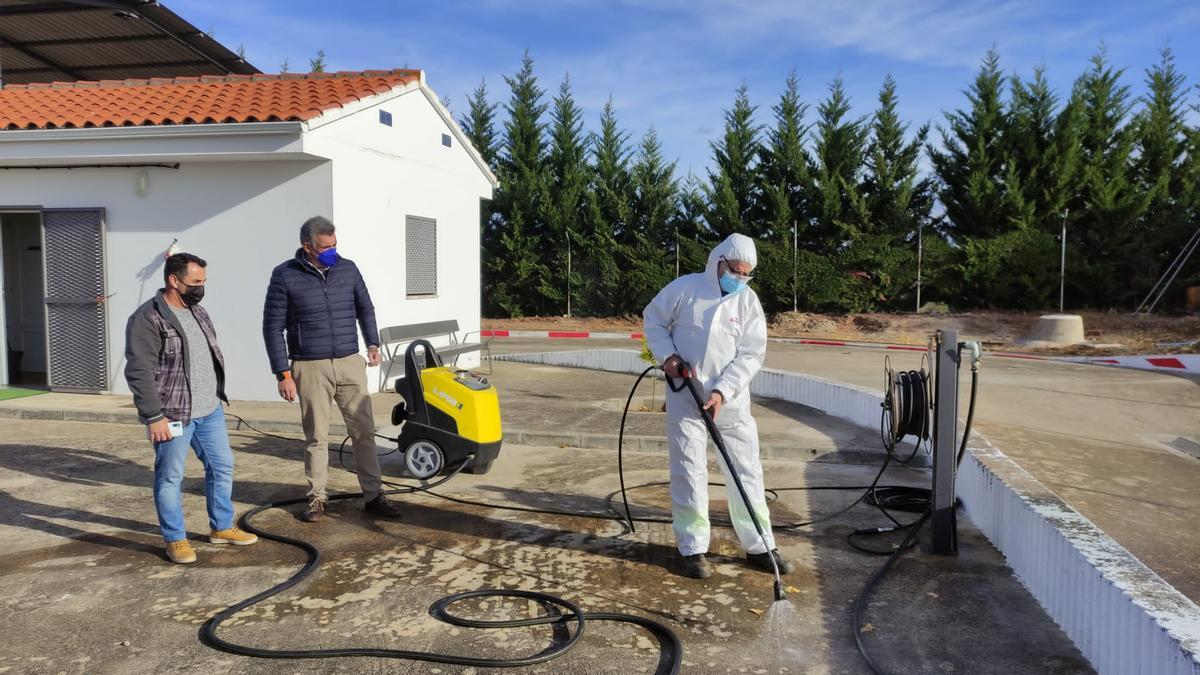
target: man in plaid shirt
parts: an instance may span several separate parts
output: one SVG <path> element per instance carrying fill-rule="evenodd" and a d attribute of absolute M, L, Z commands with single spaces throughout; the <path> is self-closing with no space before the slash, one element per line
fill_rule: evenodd
<path fill-rule="evenodd" d="M 206 501 L 210 528 L 209 543 L 241 545 L 256 543 L 257 537 L 234 526 L 234 511 L 231 498 L 233 459 L 221 402 L 228 402 L 224 392 L 224 362 L 208 313 L 200 305 L 206 284 L 206 261 L 192 254 L 180 253 L 167 257 L 164 267 L 164 288 L 130 315 L 126 330 L 126 377 L 141 421 L 146 424 L 155 452 L 154 498 L 168 558 L 178 564 L 194 563 L 196 556 L 187 539 L 180 489 L 189 446 L 204 465 Z"/>

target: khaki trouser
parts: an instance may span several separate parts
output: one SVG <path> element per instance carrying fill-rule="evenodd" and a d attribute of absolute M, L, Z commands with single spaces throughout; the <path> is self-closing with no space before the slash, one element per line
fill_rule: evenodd
<path fill-rule="evenodd" d="M 308 496 L 327 499 L 326 487 L 329 463 L 329 447 L 327 439 L 333 402 L 337 403 L 353 443 L 355 465 L 361 489 L 368 502 L 380 493 L 381 475 L 374 438 L 374 423 L 372 405 L 367 386 L 365 361 L 359 354 L 353 354 L 342 358 L 318 360 L 300 360 L 292 362 L 292 374 L 297 386 L 303 428 L 306 436 L 305 473 L 309 487 Z"/>

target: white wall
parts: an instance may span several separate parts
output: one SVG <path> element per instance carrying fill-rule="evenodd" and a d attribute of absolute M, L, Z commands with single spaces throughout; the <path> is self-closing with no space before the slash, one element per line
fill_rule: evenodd
<path fill-rule="evenodd" d="M 480 330 L 480 199 L 491 197 L 491 185 L 456 137 L 449 148 L 442 145 L 442 135 L 452 131 L 421 91 L 414 90 L 312 130 L 304 142 L 306 151 L 333 159 L 333 219 L 338 229 L 338 251 L 356 262 L 363 273 L 374 303 L 380 327 L 457 318 L 463 333 Z M 406 299 L 404 222 L 407 214 L 435 218 L 438 225 L 438 291 L 435 298 Z M 379 123 L 379 108 L 392 113 L 392 127 Z M 459 365 L 474 366 L 479 362 L 477 353 L 460 358 Z M 370 371 L 373 386 L 378 383 L 378 372 Z"/>
<path fill-rule="evenodd" d="M 261 335 L 261 311 L 271 268 L 295 254 L 300 224 L 311 215 L 332 210 L 332 170 L 328 162 L 308 161 L 185 163 L 178 170 L 149 168 L 150 192 L 144 199 L 135 195 L 135 169 L 95 169 L 7 171 L 0 183 L 0 206 L 97 207 L 106 209 L 106 260 L 108 300 L 109 381 L 113 392 L 127 393 L 123 375 L 124 326 L 133 310 L 162 286 L 163 252 L 177 236 L 181 250 L 197 254 L 209 262 L 205 306 L 212 316 L 226 360 L 227 377 L 226 390 L 231 399 L 275 400 L 277 387 L 270 372 Z"/>

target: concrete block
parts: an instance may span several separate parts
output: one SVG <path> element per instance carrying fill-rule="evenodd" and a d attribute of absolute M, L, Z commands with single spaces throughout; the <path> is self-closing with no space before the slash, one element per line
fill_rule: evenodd
<path fill-rule="evenodd" d="M 1085 333 L 1082 317 L 1078 315 L 1060 314 L 1040 316 L 1024 339 L 1018 340 L 1018 344 L 1030 347 L 1062 347 L 1085 342 Z"/>

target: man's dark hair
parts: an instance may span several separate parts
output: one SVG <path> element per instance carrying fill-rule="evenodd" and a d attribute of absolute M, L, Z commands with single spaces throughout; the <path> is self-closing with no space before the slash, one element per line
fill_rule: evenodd
<path fill-rule="evenodd" d="M 304 222 L 300 230 L 300 241 L 302 244 L 307 243 L 313 243 L 315 235 L 331 235 L 335 233 L 335 226 L 331 221 L 322 216 L 313 216 Z"/>
<path fill-rule="evenodd" d="M 189 264 L 194 263 L 204 269 L 207 264 L 205 260 L 195 255 L 188 253 L 177 253 L 167 257 L 164 267 L 164 284 L 169 276 L 174 276 L 181 281 L 186 277 Z"/>

